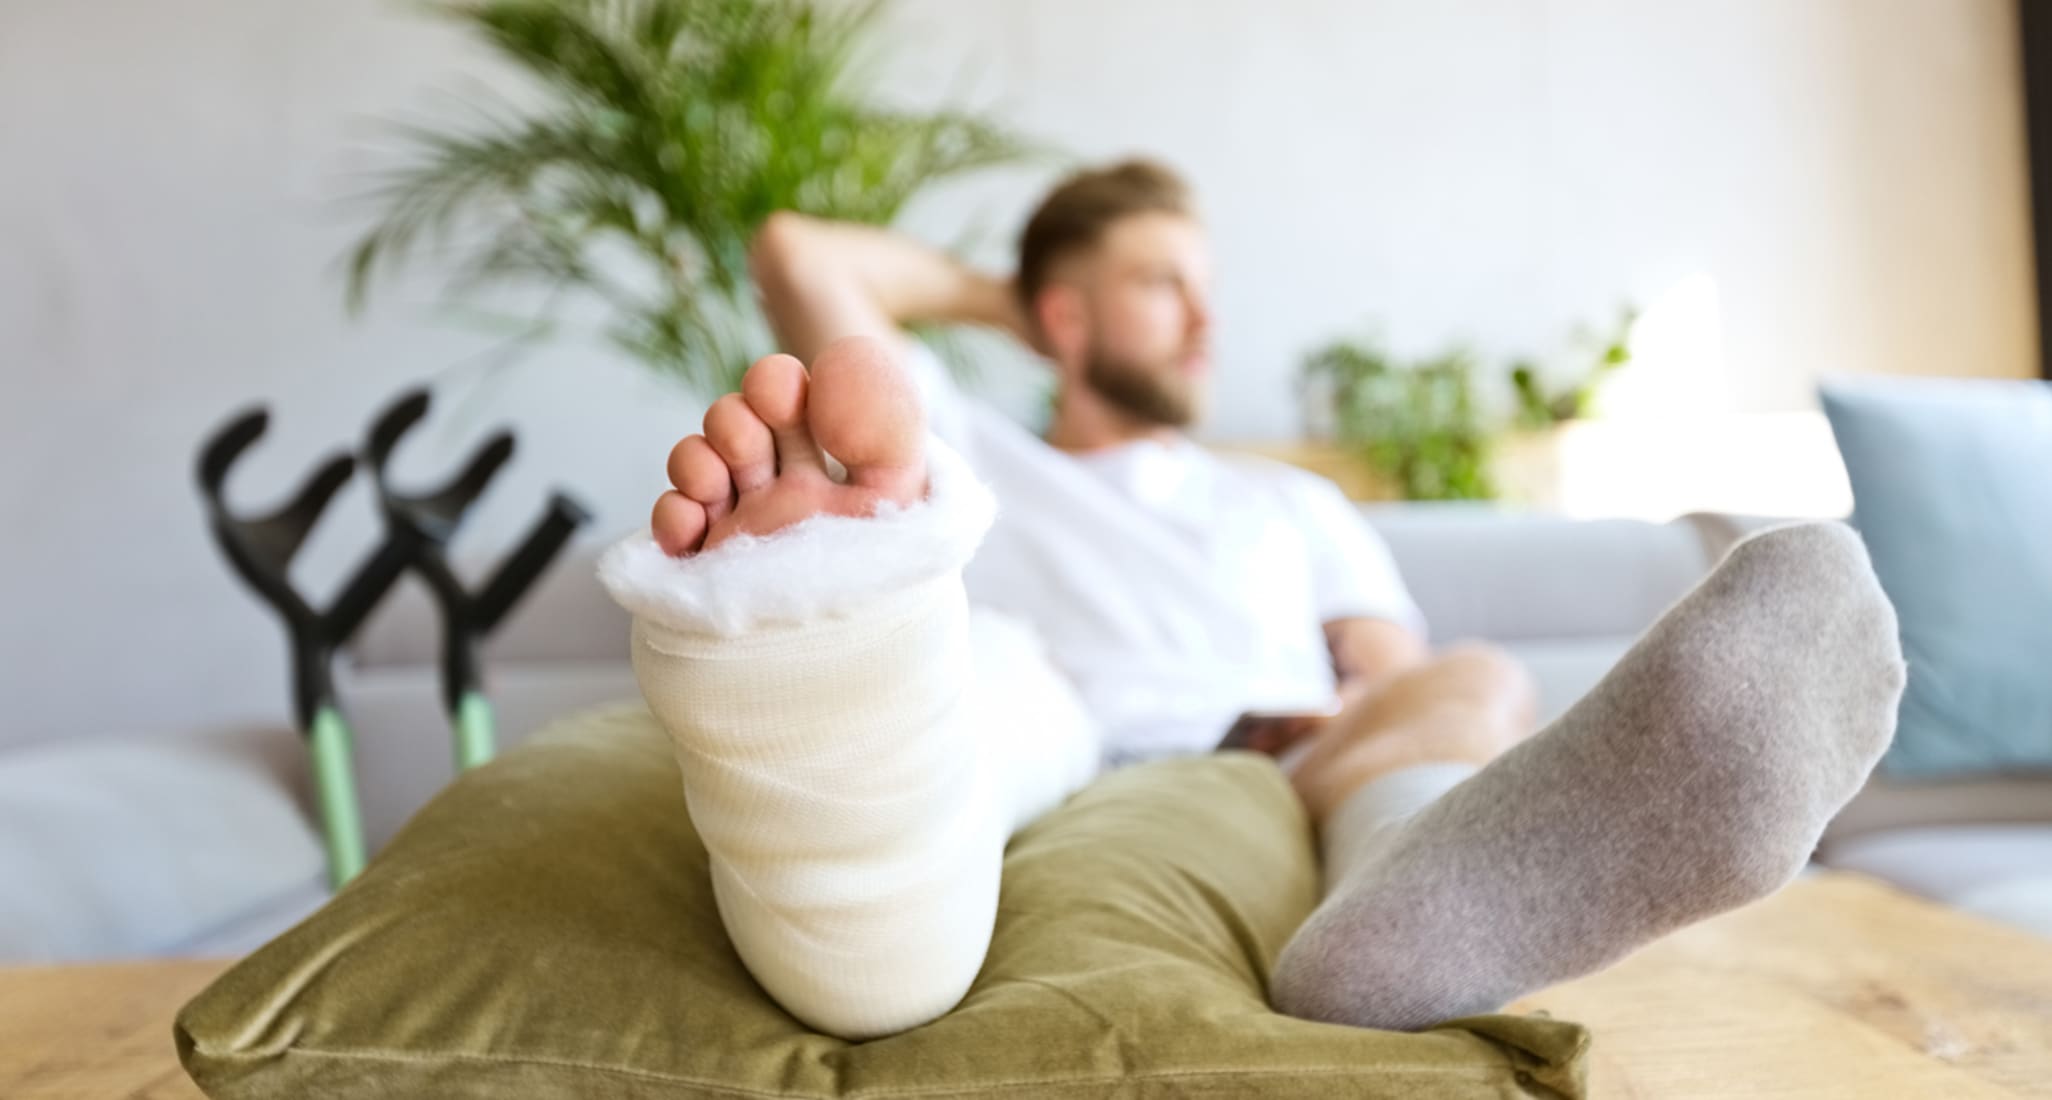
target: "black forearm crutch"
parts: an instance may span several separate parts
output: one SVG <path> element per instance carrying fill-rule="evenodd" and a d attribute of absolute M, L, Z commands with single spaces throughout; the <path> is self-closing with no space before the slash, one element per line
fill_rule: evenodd
<path fill-rule="evenodd" d="M 464 470 L 439 490 L 417 495 L 402 494 L 393 488 L 388 473 L 388 460 L 402 437 L 426 415 L 431 400 L 427 390 L 415 390 L 400 398 L 375 420 L 364 449 L 391 538 L 406 563 L 424 579 L 440 608 L 443 621 L 442 689 L 460 771 L 490 760 L 496 747 L 492 713 L 482 689 L 477 648 L 530 587 L 589 513 L 561 491 L 553 493 L 541 518 L 531 528 L 526 538 L 475 595 L 457 578 L 447 562 L 446 549 L 468 511 L 515 450 L 513 435 L 502 429 L 475 453 Z"/>
<path fill-rule="evenodd" d="M 338 887 L 359 872 L 366 856 L 353 773 L 352 735 L 336 704 L 331 667 L 334 652 L 357 628 L 403 570 L 407 561 L 390 536 L 365 560 L 327 611 L 317 612 L 291 587 L 289 564 L 331 499 L 353 473 L 355 460 L 344 454 L 329 459 L 281 509 L 267 515 L 246 518 L 231 513 L 223 497 L 229 468 L 267 429 L 268 411 L 258 407 L 235 417 L 212 435 L 199 456 L 198 480 L 214 537 L 239 576 L 284 619 L 292 648 L 295 715 L 310 747 L 318 804 L 326 843 L 331 884 Z"/>

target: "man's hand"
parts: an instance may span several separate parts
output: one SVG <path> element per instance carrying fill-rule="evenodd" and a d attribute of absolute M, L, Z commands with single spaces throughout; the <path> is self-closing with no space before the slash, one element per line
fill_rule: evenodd
<path fill-rule="evenodd" d="M 1331 713 L 1308 712 L 1294 713 L 1245 712 L 1237 719 L 1217 745 L 1218 750 L 1248 750 L 1278 757 L 1293 746 L 1317 734 L 1332 717 Z"/>

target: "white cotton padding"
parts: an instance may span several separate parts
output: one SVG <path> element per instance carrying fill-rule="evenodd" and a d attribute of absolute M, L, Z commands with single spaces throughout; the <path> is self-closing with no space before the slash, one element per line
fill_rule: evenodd
<path fill-rule="evenodd" d="M 770 536 L 740 536 L 711 550 L 680 559 L 665 554 L 646 530 L 623 538 L 599 558 L 598 578 L 614 599 L 635 615 L 678 631 L 734 636 L 764 625 L 795 623 L 852 612 L 870 599 L 964 567 L 996 516 L 995 498 L 953 450 L 932 437 L 928 438 L 929 490 L 926 498 L 908 506 L 886 504 L 870 517 L 818 515 Z"/>

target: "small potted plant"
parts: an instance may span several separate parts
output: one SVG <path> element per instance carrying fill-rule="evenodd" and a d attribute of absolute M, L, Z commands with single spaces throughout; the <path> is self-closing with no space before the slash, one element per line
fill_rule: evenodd
<path fill-rule="evenodd" d="M 1373 341 L 1340 340 L 1315 351 L 1305 360 L 1300 378 L 1311 405 L 1329 416 L 1327 430 L 1335 443 L 1372 475 L 1369 496 L 1409 500 L 1475 500 L 1496 496 L 1489 464 L 1494 433 L 1477 394 L 1475 360 L 1458 349 L 1415 363 L 1400 363 Z"/>
<path fill-rule="evenodd" d="M 1505 499 L 1539 506 L 1558 504 L 1558 441 L 1561 424 L 1591 415 L 1601 383 L 1631 360 L 1627 338 L 1637 313 L 1627 305 L 1607 332 L 1578 331 L 1566 371 L 1546 372 L 1530 359 L 1516 362 L 1501 376 L 1485 371 L 1471 353 L 1457 349 L 1414 362 L 1401 362 L 1372 340 L 1337 340 L 1305 358 L 1299 377 L 1308 436 L 1337 447 L 1344 461 L 1320 469 L 1358 498 L 1427 501 Z M 1501 378 L 1509 390 L 1509 413 L 1502 413 L 1486 380 Z"/>
<path fill-rule="evenodd" d="M 1630 334 L 1638 316 L 1638 309 L 1628 304 L 1619 307 L 1609 327 L 1601 329 L 1581 328 L 1574 335 L 1562 369 L 1547 371 L 1528 358 L 1513 365 L 1509 375 L 1516 410 L 1498 445 L 1498 472 L 1508 498 L 1530 506 L 1557 507 L 1562 503 L 1562 448 L 1564 435 L 1575 422 L 1589 419 L 1597 412 L 1597 395 L 1605 382 L 1631 362 Z"/>

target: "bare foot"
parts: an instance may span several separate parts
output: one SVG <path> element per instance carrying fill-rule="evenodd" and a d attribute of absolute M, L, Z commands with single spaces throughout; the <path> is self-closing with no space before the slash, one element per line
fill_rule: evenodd
<path fill-rule="evenodd" d="M 923 415 L 916 389 L 883 343 L 872 338 L 848 336 L 822 351 L 809 373 L 795 357 L 778 354 L 757 361 L 746 372 L 740 392 L 723 395 L 707 410 L 703 433 L 682 438 L 668 457 L 668 476 L 675 488 L 657 499 L 651 521 L 654 538 L 665 553 L 678 557 L 708 550 L 737 535 L 768 535 L 819 513 L 865 517 L 885 502 L 904 504 L 920 499 L 926 489 Z M 835 481 L 824 458 L 829 454 L 846 467 L 846 481 Z"/>

